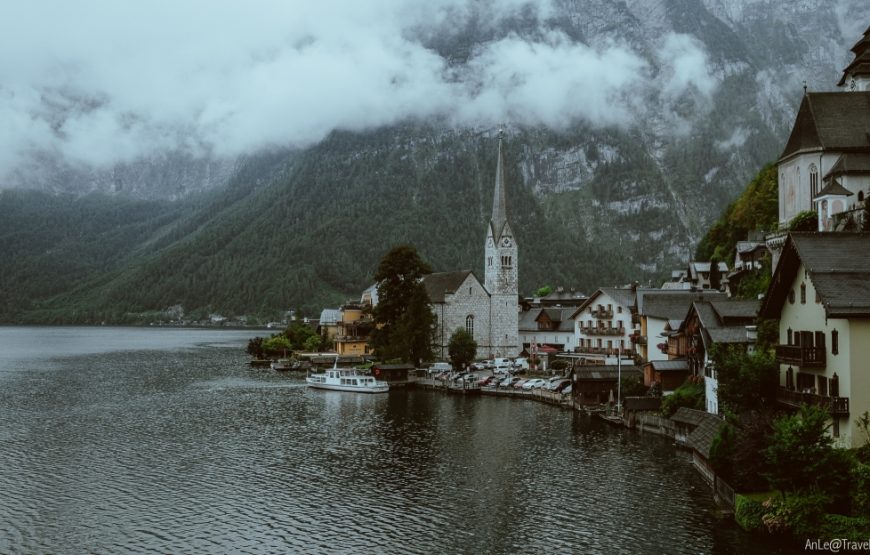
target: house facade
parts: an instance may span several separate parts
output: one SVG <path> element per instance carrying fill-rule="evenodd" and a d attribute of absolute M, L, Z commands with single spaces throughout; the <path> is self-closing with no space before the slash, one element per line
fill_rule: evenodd
<path fill-rule="evenodd" d="M 519 320 L 519 331 L 520 341 L 525 352 L 531 352 L 533 346 L 547 345 L 559 351 L 573 351 L 577 345 L 573 315 L 576 310 L 575 308 L 539 308 L 521 312 Z"/>
<path fill-rule="evenodd" d="M 866 411 L 870 411 L 870 372 L 867 362 L 870 358 L 870 233 L 791 233 L 786 239 L 780 260 L 761 308 L 761 317 L 779 320 L 779 344 L 776 348 L 776 357 L 780 370 L 780 384 L 776 400 L 785 407 L 796 407 L 804 403 L 820 405 L 828 411 L 832 419 L 831 433 L 837 446 L 858 447 L 868 440 L 856 429 L 855 418 Z"/>
<path fill-rule="evenodd" d="M 632 321 L 632 308 L 634 304 L 634 289 L 627 288 L 602 288 L 593 293 L 572 315 L 577 343 L 574 351 L 590 364 L 615 364 L 619 353 L 633 355 L 635 351 L 631 338 L 635 327 Z"/>

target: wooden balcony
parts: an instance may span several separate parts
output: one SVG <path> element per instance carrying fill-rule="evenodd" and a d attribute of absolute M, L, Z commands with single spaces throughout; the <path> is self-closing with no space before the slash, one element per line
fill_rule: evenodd
<path fill-rule="evenodd" d="M 799 407 L 804 404 L 819 406 L 826 409 L 832 416 L 849 416 L 849 397 L 827 397 L 811 393 L 804 393 L 790 390 L 781 386 L 777 389 L 776 398 L 777 402 L 784 405 L 792 407 Z"/>
<path fill-rule="evenodd" d="M 593 335 L 616 336 L 625 335 L 626 328 L 621 327 L 617 328 L 601 327 L 581 327 L 580 331 L 588 335 Z"/>
<path fill-rule="evenodd" d="M 599 318 L 606 318 L 608 319 L 613 317 L 613 310 L 602 306 L 598 306 L 598 307 L 592 310 L 592 316 Z"/>
<path fill-rule="evenodd" d="M 778 345 L 776 348 L 776 361 L 783 364 L 790 364 L 798 366 L 802 368 L 824 368 L 826 365 L 826 352 L 824 348 L 820 347 L 809 347 L 790 345 Z"/>

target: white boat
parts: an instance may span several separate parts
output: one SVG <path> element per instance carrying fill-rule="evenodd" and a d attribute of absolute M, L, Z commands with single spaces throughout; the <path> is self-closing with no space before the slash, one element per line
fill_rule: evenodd
<path fill-rule="evenodd" d="M 385 393 L 389 391 L 389 383 L 377 380 L 371 376 L 359 374 L 356 369 L 338 368 L 336 359 L 336 365 L 332 368 L 321 374 L 312 374 L 306 378 L 309 387 L 320 389 L 366 393 Z"/>

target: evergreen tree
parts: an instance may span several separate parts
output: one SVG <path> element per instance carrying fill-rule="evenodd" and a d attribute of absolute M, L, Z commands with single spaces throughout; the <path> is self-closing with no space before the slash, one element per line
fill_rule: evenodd
<path fill-rule="evenodd" d="M 429 353 L 434 316 L 429 307 L 429 300 L 421 280 L 423 276 L 431 272 L 429 265 L 421 259 L 414 247 L 409 245 L 400 245 L 390 250 L 381 260 L 374 278 L 377 283 L 378 303 L 373 310 L 376 327 L 371 336 L 371 343 L 377 356 L 383 360 L 397 359 L 418 364 L 423 359 L 430 358 Z"/>
<path fill-rule="evenodd" d="M 462 368 L 466 366 L 475 359 L 477 348 L 477 344 L 472 335 L 462 328 L 458 328 L 451 336 L 448 345 L 448 354 L 454 368 Z"/>

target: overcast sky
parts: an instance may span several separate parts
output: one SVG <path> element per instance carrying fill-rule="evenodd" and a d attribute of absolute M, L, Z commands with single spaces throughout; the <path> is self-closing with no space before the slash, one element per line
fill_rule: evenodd
<path fill-rule="evenodd" d="M 75 163 L 105 165 L 171 149 L 234 155 L 273 145 L 307 146 L 336 129 L 359 130 L 414 118 L 439 117 L 454 125 L 537 124 L 558 128 L 579 120 L 595 125 L 620 125 L 630 120 L 643 90 L 666 99 L 687 91 L 709 98 L 717 84 L 708 65 L 708 55 L 694 38 L 676 34 L 662 35 L 650 62 L 618 41 L 591 48 L 543 25 L 533 41 L 509 35 L 476 48 L 464 65 L 451 64 L 419 39 L 462 26 L 473 10 L 468 0 L 397 0 L 321 1 L 259 0 L 255 3 L 211 0 L 97 0 L 51 1 L 4 2 L 0 24 L 0 175 L 15 167 L 24 155 L 36 151 L 49 152 Z M 546 1 L 493 0 L 485 2 L 488 23 L 516 15 L 521 9 L 545 22 L 551 11 Z M 652 86 L 650 76 L 656 65 L 662 69 Z"/>

